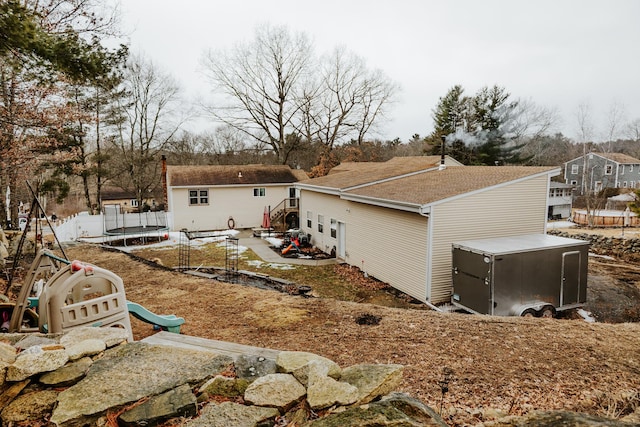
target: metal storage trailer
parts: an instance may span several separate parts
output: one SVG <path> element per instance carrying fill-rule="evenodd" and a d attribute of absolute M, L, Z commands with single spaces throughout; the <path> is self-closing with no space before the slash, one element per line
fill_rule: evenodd
<path fill-rule="evenodd" d="M 556 311 L 579 307 L 586 302 L 588 256 L 589 242 L 543 234 L 535 234 L 507 237 L 464 241 L 452 244 L 452 267 L 453 287 L 452 304 L 470 312 L 489 315 L 522 316 L 532 315 L 547 317 L 555 315 Z"/>

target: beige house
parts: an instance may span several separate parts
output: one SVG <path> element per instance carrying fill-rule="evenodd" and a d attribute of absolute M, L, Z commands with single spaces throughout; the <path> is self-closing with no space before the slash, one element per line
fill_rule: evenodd
<path fill-rule="evenodd" d="M 295 185 L 300 189 L 300 223 L 302 230 L 311 235 L 312 244 L 328 253 L 334 251 L 338 257 L 349 264 L 421 301 L 433 304 L 449 302 L 451 293 L 451 243 L 464 240 L 546 232 L 547 202 L 551 176 L 560 174 L 560 168 L 543 167 L 489 166 L 454 166 L 440 167 L 429 157 L 417 158 L 396 158 L 384 163 L 359 164 L 350 169 L 348 165 L 323 177 L 303 181 Z"/>
<path fill-rule="evenodd" d="M 120 212 L 125 213 L 137 212 L 144 208 L 144 203 L 150 207 L 156 204 L 155 194 L 150 194 L 142 200 L 143 204 L 142 207 L 138 205 L 138 201 L 134 192 L 129 191 L 116 187 L 107 186 L 102 188 L 101 195 L 101 207 L 104 211 L 105 206 L 116 205 L 118 206 Z"/>
<path fill-rule="evenodd" d="M 167 166 L 166 182 L 168 207 L 172 215 L 172 230 L 186 229 L 191 231 L 222 230 L 230 228 L 253 228 L 262 226 L 265 209 L 273 209 L 284 202 L 289 205 L 295 204 L 297 217 L 297 194 L 294 183 L 308 178 L 305 172 L 281 165 L 213 165 L 211 166 Z"/>

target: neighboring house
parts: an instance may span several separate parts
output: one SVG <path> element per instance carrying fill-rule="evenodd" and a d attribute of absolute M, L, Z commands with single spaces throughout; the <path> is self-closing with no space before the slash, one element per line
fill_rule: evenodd
<path fill-rule="evenodd" d="M 166 179 L 168 206 L 172 216 L 171 230 L 187 229 L 191 231 L 220 230 L 231 228 L 259 228 L 263 223 L 265 209 L 275 210 L 279 206 L 285 206 L 289 209 L 286 215 L 286 220 L 297 224 L 297 194 L 293 184 L 308 177 L 304 171 L 292 169 L 285 165 L 253 165 L 174 166 L 168 166 Z"/>
<path fill-rule="evenodd" d="M 573 192 L 574 190 L 574 186 L 570 184 L 566 184 L 558 182 L 552 181 L 550 183 L 548 205 L 548 219 L 562 219 L 571 217 Z"/>
<path fill-rule="evenodd" d="M 138 201 L 134 192 L 126 191 L 118 187 L 103 187 L 101 191 L 101 207 L 103 211 L 106 205 L 118 205 L 121 213 L 139 212 L 140 208 L 138 205 Z M 143 206 L 145 203 L 150 207 L 157 204 L 153 194 L 143 199 Z"/>
<path fill-rule="evenodd" d="M 295 184 L 300 190 L 300 217 L 302 230 L 311 235 L 311 243 L 327 253 L 335 251 L 337 257 L 349 264 L 421 301 L 433 304 L 449 302 L 452 288 L 451 255 L 453 242 L 465 240 L 546 232 L 547 203 L 551 176 L 560 174 L 561 168 L 545 167 L 486 166 L 462 166 L 441 168 L 433 163 L 425 168 L 426 158 L 395 158 L 387 162 L 359 166 Z"/>
<path fill-rule="evenodd" d="M 580 194 L 586 194 L 592 192 L 598 192 L 605 188 L 640 188 L 640 160 L 625 154 L 617 153 L 588 153 L 588 154 L 566 162 L 564 173 L 566 183 L 576 187 Z"/>

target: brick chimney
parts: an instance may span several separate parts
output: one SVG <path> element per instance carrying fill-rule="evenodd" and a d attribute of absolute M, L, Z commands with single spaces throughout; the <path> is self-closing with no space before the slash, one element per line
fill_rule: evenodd
<path fill-rule="evenodd" d="M 167 165 L 166 156 L 162 154 L 161 158 L 162 172 L 161 176 L 162 182 L 163 200 L 164 212 L 168 211 L 168 199 L 167 176 Z"/>

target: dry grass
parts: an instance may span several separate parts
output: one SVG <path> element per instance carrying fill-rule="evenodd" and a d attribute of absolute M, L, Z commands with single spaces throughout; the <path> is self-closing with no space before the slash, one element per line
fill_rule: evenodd
<path fill-rule="evenodd" d="M 346 301 L 376 303 L 382 305 L 403 308 L 426 309 L 423 305 L 411 304 L 411 297 L 398 298 L 395 290 L 387 285 L 372 278 L 365 278 L 357 268 L 346 265 L 328 265 L 320 266 L 290 265 L 286 268 L 268 263 L 265 263 L 248 248 L 239 259 L 238 269 L 250 271 L 291 281 L 299 285 L 309 286 L 313 289 L 312 294 L 317 297 L 330 298 Z M 210 243 L 191 250 L 190 255 L 190 264 L 193 268 L 206 266 L 225 267 L 225 248 L 215 243 Z M 158 260 L 164 267 L 178 267 L 178 250 L 146 248 L 135 252 L 135 255 L 148 260 Z M 286 265 L 286 258 L 281 262 Z"/>
<path fill-rule="evenodd" d="M 533 410 L 567 409 L 605 415 L 619 415 L 621 406 L 634 404 L 635 399 L 616 399 L 622 391 L 640 389 L 640 324 L 591 324 L 577 320 L 505 318 L 456 314 L 444 314 L 423 310 L 410 310 L 324 298 L 302 298 L 271 291 L 201 279 L 139 262 L 122 253 L 105 251 L 97 247 L 84 246 L 66 250 L 70 257 L 88 261 L 114 271 L 123 278 L 129 300 L 139 303 L 157 313 L 178 315 L 186 319 L 181 332 L 190 335 L 276 349 L 310 351 L 332 359 L 344 367 L 358 363 L 398 363 L 406 366 L 402 389 L 434 408 L 442 408 L 443 415 L 451 425 L 472 425 L 484 419 L 487 408 L 500 409 L 503 413 L 520 414 Z M 325 269 L 304 271 L 305 280 L 320 282 L 331 276 Z M 154 333 L 150 325 L 134 320 L 134 336 L 139 339 Z M 365 291 L 356 281 L 350 283 L 349 299 L 357 300 L 355 293 Z M 360 324 L 356 321 L 364 315 L 380 318 L 378 325 Z M 443 371 L 448 371 L 448 392 L 442 393 Z M 331 286 L 340 286 L 340 279 L 332 279 Z"/>

